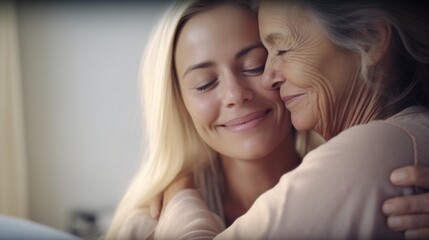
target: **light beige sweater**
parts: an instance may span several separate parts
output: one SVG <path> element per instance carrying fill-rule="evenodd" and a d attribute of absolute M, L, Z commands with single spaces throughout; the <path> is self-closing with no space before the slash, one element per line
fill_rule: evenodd
<path fill-rule="evenodd" d="M 388 198 L 413 193 L 417 189 L 401 187 L 394 187 L 389 180 L 390 173 L 396 168 L 412 164 L 429 166 L 429 110 L 418 107 L 411 107 L 384 121 L 376 121 L 348 129 L 307 155 L 299 167 L 283 176 L 276 186 L 259 197 L 249 211 L 225 230 L 220 218 L 210 212 L 197 192 L 189 189 L 178 193 L 168 205 L 159 222 L 155 234 L 156 239 L 211 239 L 215 237 L 221 239 L 352 239 L 403 238 L 403 233 L 390 231 L 386 224 L 386 218 L 381 211 L 381 203 Z"/>

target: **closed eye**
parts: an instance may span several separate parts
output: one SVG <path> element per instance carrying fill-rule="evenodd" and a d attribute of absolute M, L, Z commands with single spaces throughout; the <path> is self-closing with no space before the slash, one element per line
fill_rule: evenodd
<path fill-rule="evenodd" d="M 243 70 L 243 73 L 248 76 L 257 76 L 263 73 L 265 66 L 266 65 L 262 65 L 256 68 Z"/>
<path fill-rule="evenodd" d="M 287 50 L 277 50 L 276 55 L 277 56 L 281 56 L 288 52 Z"/>
<path fill-rule="evenodd" d="M 206 85 L 205 83 L 203 86 L 195 88 L 195 89 L 197 92 L 198 93 L 203 93 L 208 91 L 215 87 L 217 85 L 217 81 L 215 80 L 211 80 L 213 81 L 209 81 Z"/>

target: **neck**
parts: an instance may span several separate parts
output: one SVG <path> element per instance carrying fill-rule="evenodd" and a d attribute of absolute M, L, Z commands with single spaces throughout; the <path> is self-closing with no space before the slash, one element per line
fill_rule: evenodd
<path fill-rule="evenodd" d="M 226 224 L 229 225 L 238 217 L 246 212 L 260 195 L 277 184 L 282 175 L 299 165 L 300 161 L 299 157 L 295 149 L 295 143 L 293 135 L 289 134 L 283 143 L 270 154 L 260 159 L 248 159 L 244 160 L 238 159 L 234 159 L 223 156 L 221 158 L 221 163 L 224 176 L 225 186 L 223 194 L 223 203 L 226 220 Z"/>

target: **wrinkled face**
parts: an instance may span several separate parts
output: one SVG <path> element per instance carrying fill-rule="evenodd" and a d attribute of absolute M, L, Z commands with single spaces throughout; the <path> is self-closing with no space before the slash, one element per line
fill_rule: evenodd
<path fill-rule="evenodd" d="M 264 89 L 261 84 L 261 77 L 264 69 L 267 53 L 259 38 L 257 17 L 252 15 L 248 11 L 232 5 L 225 4 L 198 14 L 194 16 L 186 22 L 178 37 L 174 59 L 177 76 L 185 106 L 198 132 L 205 142 L 216 151 L 226 156 L 239 159 L 253 159 L 265 156 L 277 147 L 284 143 L 291 126 L 289 116 L 279 96 L 277 91 Z"/>
<path fill-rule="evenodd" d="M 274 1 L 260 1 L 259 24 L 262 40 L 269 53 L 263 83 L 265 88 L 272 89 L 280 86 L 280 95 L 291 115 L 293 125 L 299 130 L 306 130 L 313 129 L 322 134 L 337 118 L 340 112 L 344 112 L 342 108 L 349 98 L 350 90 L 358 75 L 359 59 L 356 54 L 339 47 L 331 42 L 327 37 L 322 27 L 311 17 L 311 13 L 302 7 L 290 2 Z"/>

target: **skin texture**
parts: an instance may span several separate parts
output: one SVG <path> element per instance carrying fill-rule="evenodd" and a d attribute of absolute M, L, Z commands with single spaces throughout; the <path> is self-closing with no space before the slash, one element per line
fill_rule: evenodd
<path fill-rule="evenodd" d="M 207 11 L 197 14 L 187 21 L 178 36 L 174 61 L 181 93 L 186 108 L 201 138 L 211 147 L 220 154 L 221 165 L 225 183 L 223 196 L 224 210 L 228 225 L 247 210 L 258 196 L 276 184 L 282 174 L 290 170 L 299 164 L 298 156 L 294 148 L 294 140 L 290 132 L 291 128 L 290 116 L 284 107 L 277 91 L 265 89 L 261 86 L 261 77 L 264 69 L 267 53 L 259 38 L 257 17 L 239 7 L 227 4 L 223 4 Z"/>
<path fill-rule="evenodd" d="M 259 25 L 261 30 L 261 38 L 269 53 L 263 85 L 267 88 L 280 88 L 280 94 L 285 103 L 286 108 L 291 112 L 293 125 L 299 130 L 307 130 L 312 129 L 319 133 L 327 140 L 344 130 L 354 125 L 365 123 L 372 120 L 377 100 L 375 100 L 372 92 L 360 78 L 359 57 L 356 53 L 344 49 L 337 46 L 330 41 L 323 29 L 316 21 L 312 20 L 307 11 L 298 5 L 289 4 L 286 8 L 281 1 L 269 4 L 261 4 Z"/>
<path fill-rule="evenodd" d="M 323 135 L 327 138 L 334 135 L 341 129 L 358 121 L 365 122 L 371 119 L 371 115 L 365 115 L 360 118 L 353 116 L 345 120 L 340 117 L 346 114 L 345 110 L 350 109 L 359 112 L 366 106 L 350 101 L 346 95 L 341 95 L 336 96 L 336 92 L 359 94 L 363 98 L 370 100 L 372 96 L 356 86 L 352 90 L 350 85 L 343 84 L 339 77 L 357 78 L 357 73 L 347 76 L 344 65 L 358 61 L 355 55 L 343 51 L 334 46 L 318 33 L 323 33 L 320 26 L 309 26 L 308 17 L 297 9 L 287 13 L 297 15 L 297 21 L 284 25 L 284 19 L 278 16 L 264 24 L 270 24 L 274 27 L 275 36 L 271 42 L 264 41 L 268 48 L 270 54 L 263 82 L 276 91 L 281 91 L 282 96 L 297 94 L 302 94 L 296 103 L 291 103 L 289 107 L 292 112 L 292 119 L 295 125 L 302 129 L 316 128 L 321 130 L 325 128 L 330 131 L 325 131 Z M 189 111 L 195 122 L 208 122 L 200 125 L 199 129 L 208 141 L 219 142 L 216 149 L 228 155 L 231 151 L 229 147 L 224 150 L 220 142 L 224 135 L 210 126 L 214 114 L 218 115 L 226 112 L 227 107 L 221 107 L 221 100 L 225 100 L 227 96 L 225 90 L 219 91 L 220 86 L 224 88 L 225 78 L 217 79 L 217 85 L 208 87 L 208 91 L 201 94 L 195 93 L 195 88 L 201 87 L 210 82 L 211 78 L 206 79 L 202 78 L 192 86 L 185 82 L 185 78 L 180 78 L 180 69 L 177 69 L 182 92 Z M 220 50 L 234 45 L 234 38 L 243 36 L 242 27 L 231 32 L 219 32 L 219 27 L 229 26 L 237 20 L 237 13 L 230 13 L 213 17 L 217 20 L 215 25 L 203 27 L 207 34 L 213 34 L 206 37 L 212 42 L 206 46 L 207 52 L 198 53 L 196 46 L 204 46 L 202 39 L 194 39 L 195 43 L 187 48 L 184 53 L 200 54 L 200 62 L 209 61 L 215 62 L 209 67 L 198 70 L 197 75 L 211 76 L 210 74 L 225 76 L 225 70 L 227 76 L 238 75 L 238 70 L 230 71 L 238 66 L 233 57 L 217 58 L 220 54 Z M 389 216 L 387 222 L 391 228 L 396 230 L 411 229 L 405 232 L 407 237 L 418 236 L 422 237 L 429 236 L 429 229 L 423 228 L 429 220 L 427 214 L 409 214 L 428 212 L 429 200 L 429 194 L 388 199 L 383 206 L 383 212 Z M 392 176 L 392 182 L 399 186 L 408 186 L 413 185 L 429 188 L 429 171 L 422 168 L 409 167 L 397 170 L 407 173 L 397 182 Z M 247 176 L 246 171 L 256 172 L 249 167 L 243 168 L 243 164 L 235 165 L 244 161 L 224 161 L 224 171 L 234 170 L 235 174 L 226 174 L 235 177 Z M 198 64 L 198 60 L 195 56 L 181 59 L 176 51 L 176 67 L 186 68 L 186 65 Z M 336 117 L 333 113 L 322 115 L 324 111 L 335 104 L 341 105 Z M 242 91 L 242 95 L 246 102 L 252 101 L 256 98 L 254 92 Z M 236 203 L 229 207 L 225 205 L 225 209 L 241 209 L 234 213 L 236 218 L 245 211 L 247 207 L 237 207 Z M 227 89 L 245 89 L 245 85 L 232 82 Z M 251 140 L 238 147 L 255 150 L 251 146 L 257 140 Z M 196 16 L 187 24 L 202 23 L 203 19 Z M 154 210 L 159 209 L 160 197 L 151 206 Z M 169 191 L 168 198 L 163 197 L 166 204 L 176 191 Z M 284 8 L 276 7 L 268 11 L 281 11 L 280 15 L 284 14 Z M 236 144 L 232 141 L 225 145 L 234 146 L 231 154 L 234 155 Z M 255 69 L 262 64 L 261 60 L 254 60 Z M 263 55 L 257 48 L 253 55 Z M 181 189 L 194 187 L 188 185 L 177 188 Z M 252 79 L 257 77 L 248 75 L 245 79 Z M 236 166 L 226 168 L 228 162 Z M 249 26 L 254 34 L 259 31 Z M 316 82 L 315 86 L 303 79 Z M 274 71 L 283 68 L 288 69 L 282 72 Z M 300 55 L 294 54 L 298 50 L 304 53 Z M 231 182 L 236 183 L 241 179 L 232 179 Z M 279 89 L 281 83 L 288 87 Z M 234 21 L 229 20 L 228 16 L 234 16 Z M 185 60 L 197 60 L 186 64 Z M 231 91 L 229 97 L 234 96 L 235 91 Z M 324 46 L 323 50 L 318 50 L 318 46 Z M 237 204 L 244 206 L 252 201 L 246 200 L 247 204 Z M 302 32 L 306 27 L 310 27 L 308 31 Z M 226 19 L 231 22 L 219 22 Z M 380 56 L 373 56 L 375 61 Z M 204 109 L 211 109 L 205 114 Z M 250 181 L 247 186 L 253 187 Z M 207 94 L 213 90 L 217 94 L 213 93 Z M 204 120 L 198 117 L 204 115 Z M 184 181 L 178 181 L 179 186 Z M 233 197 L 233 187 L 230 191 Z M 251 194 L 254 198 L 256 191 Z M 321 67 L 314 67 L 321 63 Z M 319 104 L 312 105 L 312 101 Z M 345 122 L 341 126 L 338 122 Z M 256 24 L 253 18 L 251 23 Z M 240 199 L 253 199 L 248 197 Z M 271 78 L 272 82 L 266 83 Z M 242 43 L 248 42 L 242 39 Z M 351 71 L 357 72 L 357 68 Z M 330 120 L 334 123 L 329 125 Z M 194 38 L 199 35 L 195 33 Z M 340 70 L 337 66 L 342 66 Z M 244 157 L 235 155 L 239 158 Z"/>

